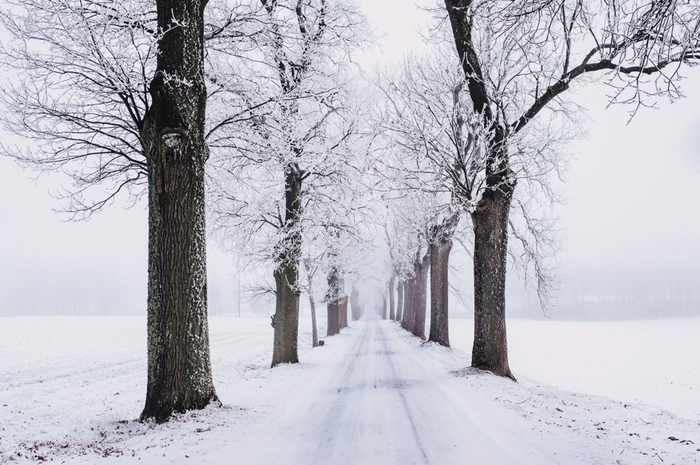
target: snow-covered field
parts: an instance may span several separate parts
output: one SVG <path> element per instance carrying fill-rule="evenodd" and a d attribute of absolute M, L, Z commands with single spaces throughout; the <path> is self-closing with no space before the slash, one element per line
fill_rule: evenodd
<path fill-rule="evenodd" d="M 609 322 L 577 322 L 543 321 L 514 319 L 508 321 L 509 362 L 516 377 L 574 392 L 604 396 L 623 402 L 638 402 L 653 405 L 689 419 L 700 419 L 700 318 Z M 473 320 L 450 320 L 451 345 L 470 354 L 473 338 Z"/>
<path fill-rule="evenodd" d="M 268 369 L 273 334 L 267 318 L 211 318 L 212 357 L 216 387 L 225 407 L 187 413 L 165 425 L 137 423 L 145 394 L 145 317 L 12 317 L 0 319 L 0 463 L 52 462 L 91 464 L 128 463 L 363 464 L 458 463 L 692 464 L 700 462 L 700 337 L 700 319 L 599 323 L 571 323 L 512 320 L 508 322 L 511 365 L 520 382 L 516 383 L 468 369 L 471 320 L 451 320 L 452 350 L 422 343 L 390 322 L 369 320 L 354 323 L 340 335 L 326 339 L 326 346 L 312 350 L 305 320 L 300 340 L 302 364 Z"/>

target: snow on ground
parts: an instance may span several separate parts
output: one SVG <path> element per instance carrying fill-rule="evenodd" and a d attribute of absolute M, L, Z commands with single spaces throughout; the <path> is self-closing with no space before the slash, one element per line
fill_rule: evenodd
<path fill-rule="evenodd" d="M 309 331 L 302 331 L 300 342 L 302 364 L 269 368 L 272 334 L 268 318 L 211 318 L 212 360 L 217 391 L 225 407 L 184 414 L 165 425 L 137 423 L 145 394 L 145 317 L 13 317 L 0 319 L 0 463 L 31 463 L 45 461 L 72 464 L 148 463 L 345 464 L 501 463 L 548 464 L 691 464 L 700 462 L 700 416 L 697 412 L 698 364 L 700 319 L 613 323 L 567 323 L 512 320 L 509 325 L 511 363 L 519 384 L 468 368 L 471 320 L 452 320 L 451 340 L 455 350 L 422 343 L 391 322 L 371 320 L 352 323 L 342 334 L 326 339 L 326 346 L 311 350 Z"/>
<path fill-rule="evenodd" d="M 689 419 L 700 419 L 700 318 L 606 322 L 577 322 L 541 321 L 514 319 L 508 321 L 509 362 L 514 373 L 522 382 L 525 378 L 569 391 L 604 396 L 624 402 L 638 402 L 653 405 Z M 450 323 L 451 345 L 470 353 L 473 339 L 473 320 L 452 319 Z"/>

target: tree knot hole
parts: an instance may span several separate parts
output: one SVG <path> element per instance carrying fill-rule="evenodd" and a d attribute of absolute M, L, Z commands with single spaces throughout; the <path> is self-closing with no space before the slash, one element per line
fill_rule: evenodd
<path fill-rule="evenodd" d="M 161 131 L 160 138 L 160 144 L 161 152 L 164 156 L 171 154 L 176 157 L 183 153 L 188 139 L 188 131 L 183 128 L 165 128 Z"/>

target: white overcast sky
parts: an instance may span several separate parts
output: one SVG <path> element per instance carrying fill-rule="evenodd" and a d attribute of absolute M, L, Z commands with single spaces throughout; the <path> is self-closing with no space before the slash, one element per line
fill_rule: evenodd
<path fill-rule="evenodd" d="M 606 110 L 606 88 L 598 87 L 582 91 L 577 97 L 588 109 L 587 138 L 573 143 L 570 150 L 575 154 L 565 192 L 569 202 L 559 209 L 567 240 L 561 256 L 563 277 L 573 273 L 598 273 L 697 274 L 700 270 L 700 248 L 696 245 L 700 234 L 700 210 L 697 206 L 700 193 L 700 70 L 686 70 L 682 73 L 688 78 L 681 84 L 688 98 L 672 104 L 660 102 L 657 109 L 643 109 L 627 126 L 627 108 L 615 107 Z M 128 210 L 118 203 L 87 222 L 71 223 L 51 211 L 60 204 L 47 193 L 60 181 L 57 176 L 31 181 L 37 174 L 22 170 L 11 161 L 0 157 L 0 304 L 21 306 L 21 296 L 45 293 L 47 300 L 70 299 L 72 295 L 90 287 L 113 294 L 115 303 L 124 295 L 136 296 L 131 312 L 145 309 L 147 222 L 145 201 Z M 371 51 L 371 58 L 384 63 L 399 59 L 404 52 L 424 47 L 417 30 L 424 27 L 430 15 L 406 0 L 362 0 L 362 5 L 376 32 L 381 50 Z M 209 266 L 210 286 L 233 286 L 231 259 L 210 246 Z M 423 0 L 425 5 L 432 6 L 434 2 Z"/>

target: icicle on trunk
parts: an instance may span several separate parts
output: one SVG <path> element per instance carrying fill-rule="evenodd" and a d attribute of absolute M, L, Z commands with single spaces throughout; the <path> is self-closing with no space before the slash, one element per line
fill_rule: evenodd
<path fill-rule="evenodd" d="M 166 421 L 173 413 L 203 408 L 217 399 L 212 379 L 207 314 L 205 197 L 204 166 L 209 154 L 204 138 L 206 99 L 203 64 L 203 18 L 204 2 L 198 1 L 158 0 L 157 5 L 158 27 L 167 31 L 160 39 L 156 73 L 149 89 L 153 101 L 144 121 L 142 144 L 147 157 L 148 173 L 149 240 L 148 251 L 148 373 L 146 402 L 140 418 L 144 420 L 153 418 L 158 422 Z M 175 18 L 181 26 L 176 28 L 171 27 Z"/>

